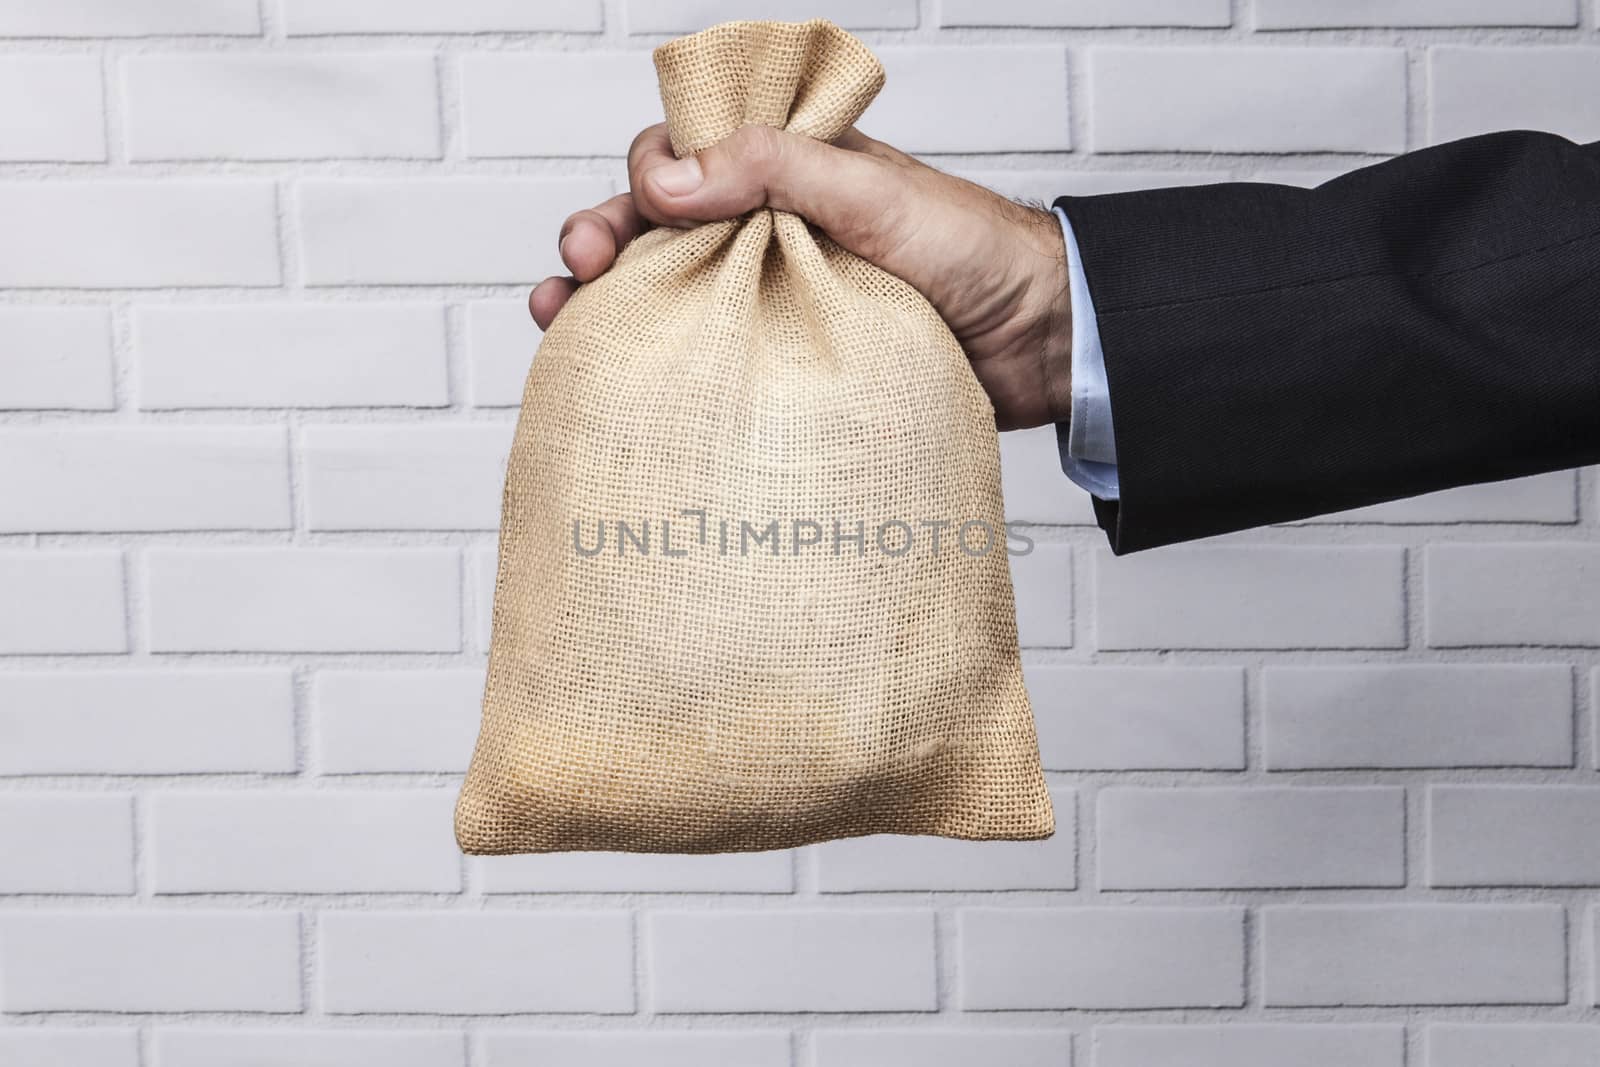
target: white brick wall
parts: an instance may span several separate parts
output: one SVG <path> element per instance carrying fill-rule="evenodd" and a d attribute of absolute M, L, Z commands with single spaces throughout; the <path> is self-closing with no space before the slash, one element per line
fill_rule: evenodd
<path fill-rule="evenodd" d="M 1093 1037 L 1094 1063 L 1099 1067 L 1183 1067 L 1190 1064 L 1227 1064 L 1231 1067 L 1274 1067 L 1291 1063 L 1301 1067 L 1401 1067 L 1404 1062 L 1404 1030 L 1399 1026 L 1380 1024 L 1336 1025 L 1239 1024 L 1184 1026 L 1158 1025 L 1119 1025 L 1096 1028 Z"/>
<path fill-rule="evenodd" d="M 833 17 L 872 42 L 891 78 L 862 128 L 1012 195 L 1042 198 L 1235 178 L 1309 184 L 1409 147 L 1512 125 L 1600 138 L 1600 4 L 1575 0 L 0 0 L 0 871 L 0 1065 L 24 1067 L 632 1067 L 973 1067 L 1590 1067 L 1600 1036 L 1600 480 L 1592 470 L 1451 491 L 1119 561 L 1107 553 L 1085 496 L 1060 476 L 1050 430 L 1002 440 L 1008 508 L 1040 546 L 1015 564 L 1025 664 L 1060 829 L 1048 843 L 864 839 L 781 853 L 677 857 L 604 854 L 462 859 L 449 838 L 449 805 L 474 741 L 486 648 L 501 465 L 537 334 L 524 309 L 529 284 L 559 269 L 554 231 L 565 214 L 619 191 L 628 137 L 657 114 L 647 50 L 668 36 L 732 16 Z"/>
<path fill-rule="evenodd" d="M 1197 904 L 1189 907 L 1153 906 L 982 907 L 959 911 L 959 1004 L 971 1011 L 1099 1009 L 1236 1008 L 1244 1004 L 1245 914 L 1241 908 Z"/>
<path fill-rule="evenodd" d="M 0 56 L 0 158 L 9 161 L 45 160 L 100 161 L 105 160 L 105 133 L 101 109 L 102 89 L 99 64 L 90 56 L 21 56 Z"/>
<path fill-rule="evenodd" d="M 0 258 L 0 286 L 14 288 L 96 289 L 228 286 L 253 287 L 280 285 L 275 188 L 260 179 L 153 178 L 130 168 L 118 172 L 139 177 L 79 177 L 72 171 L 53 179 L 0 178 L 0 230 L 7 234 L 6 254 Z"/>
<path fill-rule="evenodd" d="M 445 318 L 441 305 L 423 303 L 277 303 L 249 305 L 146 304 L 132 309 L 132 347 L 136 363 L 134 378 L 138 405 L 145 410 L 274 407 L 327 408 L 396 406 L 441 407 L 449 403 Z"/>
<path fill-rule="evenodd" d="M 323 893 L 398 892 L 456 892 L 461 888 L 460 868 L 450 828 L 454 797 L 449 789 L 320 791 L 293 795 L 271 791 L 181 792 L 154 798 L 149 811 L 150 883 L 157 894 L 252 892 Z"/>
<path fill-rule="evenodd" d="M 1559 1004 L 1568 1000 L 1563 908 L 1548 904 L 1476 904 L 1434 903 L 1269 906 L 1261 910 L 1261 929 L 1264 1002 L 1270 1006 Z"/>
<path fill-rule="evenodd" d="M 435 67 L 431 54 L 326 53 L 314 55 L 203 55 L 187 54 L 139 54 L 124 62 L 122 90 L 127 117 L 127 147 L 131 160 L 236 158 L 243 159 L 298 159 L 340 157 L 438 158 L 440 148 Z M 194 100 L 205 100 L 205 107 L 192 106 Z"/>
<path fill-rule="evenodd" d="M 647 1002 L 662 1013 L 736 1012 L 929 1012 L 937 1008 L 934 914 L 930 911 L 877 908 L 822 911 L 659 911 L 648 917 L 644 949 L 653 963 Z"/>
<path fill-rule="evenodd" d="M 7 357 L 0 361 L 0 391 L 9 410 L 40 409 L 108 410 L 114 406 L 111 320 L 106 307 L 58 307 L 17 305 L 0 307 L 0 345 Z"/>
<path fill-rule="evenodd" d="M 628 910 L 614 907 L 601 911 L 506 911 L 473 913 L 461 911 L 337 911 L 323 914 L 318 949 L 324 965 L 322 1008 L 332 1014 L 390 1013 L 427 1014 L 628 1013 L 635 1007 L 633 925 Z"/>
<path fill-rule="evenodd" d="M 235 910 L 134 908 L 119 904 L 100 911 L 12 909 L 0 917 L 0 944 L 4 945 L 6 968 L 0 975 L 0 1008 L 9 1013 L 87 1012 L 299 1012 L 302 1006 L 299 915 L 278 909 Z"/>

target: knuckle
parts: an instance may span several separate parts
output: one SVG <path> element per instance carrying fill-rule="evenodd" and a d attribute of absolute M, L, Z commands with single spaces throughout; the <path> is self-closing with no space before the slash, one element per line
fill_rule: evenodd
<path fill-rule="evenodd" d="M 561 226 L 558 235 L 558 246 L 575 227 L 585 213 L 585 211 L 579 211 L 567 216 Z"/>
<path fill-rule="evenodd" d="M 634 138 L 629 146 L 628 157 L 631 165 L 647 152 L 652 144 L 659 139 L 665 128 L 665 123 L 659 123 L 642 129 Z"/>
<path fill-rule="evenodd" d="M 782 154 L 783 140 L 781 132 L 771 126 L 749 125 L 741 128 L 723 142 L 727 147 L 729 157 L 734 164 L 742 169 L 764 170 L 774 165 Z"/>

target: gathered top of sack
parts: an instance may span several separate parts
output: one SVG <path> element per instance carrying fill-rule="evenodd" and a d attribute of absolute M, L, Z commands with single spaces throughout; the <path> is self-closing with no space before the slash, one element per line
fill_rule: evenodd
<path fill-rule="evenodd" d="M 829 142 L 850 128 L 880 91 L 886 78 L 880 62 L 861 41 L 825 19 L 797 23 L 744 21 L 725 23 L 657 47 L 653 54 L 667 124 L 675 153 L 682 159 L 710 147 L 744 126 L 763 125 Z"/>

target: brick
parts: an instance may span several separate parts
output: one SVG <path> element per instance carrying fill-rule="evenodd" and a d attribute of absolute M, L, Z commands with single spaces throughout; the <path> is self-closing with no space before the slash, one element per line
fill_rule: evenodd
<path fill-rule="evenodd" d="M 1405 790 L 1386 787 L 1228 787 L 1168 788 L 1110 787 L 1099 792 L 1097 832 L 1099 881 L 1101 889 L 1216 889 L 1399 886 L 1405 884 Z"/>
<path fill-rule="evenodd" d="M 1278 1067 L 1287 1063 L 1300 1067 L 1404 1067 L 1405 1029 L 1398 1025 L 1260 1024 L 1229 1023 L 1217 1025 L 1124 1025 L 1096 1027 L 1093 1035 L 1094 1067 Z"/>
<path fill-rule="evenodd" d="M 1073 789 L 1059 787 L 1051 791 L 1057 826 L 1053 837 L 1038 841 L 962 841 L 948 838 L 908 835 L 874 835 L 833 841 L 817 847 L 818 888 L 825 893 L 885 891 L 1071 890 L 1076 887 L 1076 795 Z"/>
<path fill-rule="evenodd" d="M 1354 648 L 1404 648 L 1403 549 L 1388 546 L 1348 547 L 1251 545 L 1238 547 L 1168 548 L 1161 552 L 1118 558 L 1103 549 L 1096 554 L 1097 644 L 1100 649 L 1177 648 L 1219 649 Z"/>
<path fill-rule="evenodd" d="M 1065 1067 L 1072 1062 L 1070 1032 L 1059 1030 L 916 1030 L 878 1028 L 816 1031 L 812 1037 L 813 1067 L 971 1067 L 982 1064 L 1003 1064 L 1007 1067 Z"/>
<path fill-rule="evenodd" d="M 475 913 L 380 912 L 328 911 L 321 919 L 321 957 L 324 978 L 323 1009 L 334 1014 L 388 1013 L 495 1014 L 542 1012 L 629 1013 L 634 1010 L 632 924 L 628 911 L 562 911 Z"/>
<path fill-rule="evenodd" d="M 149 834 L 153 890 L 163 894 L 218 892 L 354 893 L 387 892 L 458 892 L 461 886 L 460 863 L 451 828 L 455 789 L 285 792 L 265 791 L 188 792 L 157 794 L 150 803 Z"/>
<path fill-rule="evenodd" d="M 1202 668 L 1028 665 L 1024 669 L 1035 718 L 1043 764 L 1049 770 L 1114 770 L 1169 769 L 1235 770 L 1245 766 L 1244 675 L 1236 668 Z"/>
<path fill-rule="evenodd" d="M 0 552 L 0 654 L 59 653 L 122 653 L 128 648 L 125 618 L 123 564 L 120 552 L 38 550 L 22 552 Z"/>
<path fill-rule="evenodd" d="M 493 1030 L 483 1034 L 484 1067 L 524 1067 L 533 1063 L 541 1067 L 633 1067 L 643 1063 L 656 1067 L 703 1067 L 708 1064 L 724 1064 L 742 1067 L 790 1067 L 790 1039 L 786 1031 L 609 1033 L 593 1031 L 524 1032 Z"/>
<path fill-rule="evenodd" d="M 151 1067 L 349 1067 L 356 1064 L 382 1064 L 386 1067 L 465 1067 L 465 1038 L 459 1033 L 425 1030 L 362 1032 L 326 1030 L 161 1028 L 156 1029 L 153 1041 L 154 1058 Z"/>
<path fill-rule="evenodd" d="M 542 338 L 542 333 L 532 319 L 525 300 L 487 300 L 470 302 L 466 307 L 466 334 L 471 377 L 471 402 L 478 407 L 514 407 L 520 404 L 530 366 Z"/>
<path fill-rule="evenodd" d="M 1070 149 L 1066 50 L 1057 46 L 970 46 L 958 47 L 890 47 L 874 49 L 885 67 L 888 82 L 865 116 L 864 129 L 905 151 L 919 153 L 952 153 L 1065 151 Z M 1027 86 L 1027 106 L 1016 107 L 1017 86 Z"/>
<path fill-rule="evenodd" d="M 238 159 L 304 159 L 354 157 L 438 158 L 440 151 L 438 88 L 433 55 L 424 53 L 317 53 L 216 53 L 139 54 L 124 60 L 123 83 L 129 156 L 135 160 L 231 158 Z M 194 100 L 205 100 L 205 107 L 192 106 Z"/>
<path fill-rule="evenodd" d="M 135 309 L 134 346 L 137 358 L 139 405 L 146 409 L 242 407 L 291 407 L 442 406 L 449 402 L 444 314 L 438 305 L 423 303 L 204 305 L 143 306 Z"/>
<path fill-rule="evenodd" d="M 609 180 L 594 178 L 406 178 L 386 179 L 306 179 L 299 183 L 297 205 L 305 278 L 309 285 L 375 284 L 530 283 L 552 274 L 564 274 L 554 238 L 566 215 L 609 198 L 613 190 Z"/>
<path fill-rule="evenodd" d="M 7 355 L 0 363 L 0 409 L 28 409 L 108 410 L 115 406 L 109 311 L 101 307 L 64 307 L 14 306 L 0 308 L 0 349 Z"/>
<path fill-rule="evenodd" d="M 1419 665 L 1387 664 L 1316 667 L 1269 667 L 1264 673 L 1264 746 L 1266 766 L 1275 770 L 1363 768 L 1510 766 L 1571 767 L 1573 688 L 1570 670 L 1564 667 L 1515 665 Z"/>
<path fill-rule="evenodd" d="M 1587 922 L 1587 930 L 1580 936 L 1587 942 L 1589 965 L 1589 994 L 1587 998 L 1588 1003 L 1595 1006 L 1600 1006 L 1600 914 L 1591 907 Z"/>
<path fill-rule="evenodd" d="M 13 1064 L 23 1067 L 139 1067 L 138 1031 L 130 1027 L 33 1027 L 11 1026 L 0 1030 L 0 1063 Z"/>
<path fill-rule="evenodd" d="M 127 894 L 134 892 L 133 815 L 131 799 L 125 795 L 54 793 L 0 793 L 0 854 L 14 859 L 0 866 L 0 893 Z"/>
<path fill-rule="evenodd" d="M 1227 27 L 1232 20 L 1227 0 L 943 0 L 940 25 L 949 26 L 1059 27 L 1090 28 L 1132 26 Z"/>
<path fill-rule="evenodd" d="M 1318 0 L 1256 0 L 1256 27 L 1265 30 L 1374 27 L 1533 26 L 1572 26 L 1577 24 L 1577 0 L 1345 0 L 1338 4 L 1323 3 Z"/>
<path fill-rule="evenodd" d="M 1505 645 L 1600 646 L 1600 567 L 1600 544 L 1543 543 L 1522 545 L 1434 544 L 1426 549 L 1426 628 L 1428 644 L 1437 648 Z"/>
<path fill-rule="evenodd" d="M 1071 482 L 1062 471 L 1055 426 L 999 434 L 1005 516 L 1008 523 L 1063 525 L 1095 525 L 1090 495 Z"/>
<path fill-rule="evenodd" d="M 213 530 L 217 529 L 285 529 L 291 526 L 288 440 L 281 427 L 68 427 L 53 425 L 0 430 L 0 532 Z"/>
<path fill-rule="evenodd" d="M 751 853 L 675 855 L 607 852 L 574 852 L 554 854 L 484 857 L 475 860 L 484 893 L 788 893 L 793 891 L 793 854 L 785 850 Z"/>
<path fill-rule="evenodd" d="M 460 649 L 460 559 L 455 549 L 329 549 L 293 548 L 186 549 L 152 549 L 147 555 L 150 644 L 154 651 L 453 652 Z"/>
<path fill-rule="evenodd" d="M 474 594 L 473 629 L 479 648 L 489 649 L 492 632 L 492 610 L 498 563 L 497 549 L 493 547 L 479 547 L 468 551 L 468 565 Z"/>
<path fill-rule="evenodd" d="M 1026 647 L 1071 647 L 1073 643 L 1073 570 L 1071 545 L 1038 542 L 1028 554 L 1010 557 L 1020 643 Z"/>
<path fill-rule="evenodd" d="M 1398 48 L 1319 48 L 1205 47 L 1102 47 L 1090 51 L 1093 146 L 1096 152 L 1168 151 L 1270 153 L 1314 152 L 1397 153 L 1406 148 L 1406 54 Z"/>
<path fill-rule="evenodd" d="M 1577 520 L 1575 471 L 1558 471 L 1526 478 L 1465 486 L 1305 520 L 1309 523 L 1425 524 L 1474 522 L 1568 524 Z"/>
<path fill-rule="evenodd" d="M 152 911 L 50 912 L 30 911 L 0 914 L 0 1009 L 10 1012 L 69 1011 L 150 1012 L 230 1011 L 247 1012 L 300 1012 L 302 1005 L 300 985 L 299 916 L 292 912 Z"/>
<path fill-rule="evenodd" d="M 530 4 L 523 0 L 460 0 L 443 6 L 431 0 L 284 0 L 284 16 L 289 35 L 421 33 L 564 32 L 599 32 L 602 28 L 601 0 L 565 0 L 558 4 Z"/>
<path fill-rule="evenodd" d="M 1273 906 L 1261 909 L 1265 1005 L 1270 1006 L 1442 1005 L 1459 1004 L 1557 1004 L 1566 1002 L 1566 950 L 1563 908 L 1549 905 L 1448 904 L 1301 907 Z"/>
<path fill-rule="evenodd" d="M 513 427 L 506 423 L 465 425 L 327 425 L 306 427 L 301 436 L 308 528 L 315 530 L 493 530 L 499 527 L 501 500 Z"/>
<path fill-rule="evenodd" d="M 1426 1067 L 1504 1067 L 1523 1064 L 1545 1067 L 1587 1067 L 1592 1063 L 1595 1048 L 1600 1046 L 1600 1027 L 1575 1024 L 1544 1023 L 1502 1024 L 1434 1023 L 1423 1030 Z"/>
<path fill-rule="evenodd" d="M 1242 908 L 1197 906 L 1181 908 L 1133 907 L 974 908 L 959 913 L 959 965 L 961 1006 L 966 1010 L 1066 1009 L 1127 1009 L 1238 1006 L 1244 1004 L 1244 933 Z"/>
<path fill-rule="evenodd" d="M 0 56 L 0 161 L 101 161 L 106 158 L 105 125 L 99 57 L 83 55 L 10 55 Z"/>
<path fill-rule="evenodd" d="M 280 282 L 275 194 L 272 182 L 253 180 L 167 178 L 147 180 L 64 179 L 0 181 L 0 232 L 7 233 L 7 255 L 0 259 L 0 287 L 55 287 L 274 286 Z"/>
<path fill-rule="evenodd" d="M 657 77 L 648 51 L 625 52 L 486 52 L 468 55 L 461 60 L 463 132 L 466 154 L 477 157 L 626 156 L 638 131 L 663 120 Z M 584 107 L 559 109 L 535 123 L 528 122 L 528 101 L 561 99 L 576 85 L 584 86 Z"/>
<path fill-rule="evenodd" d="M 1428 879 L 1435 886 L 1597 886 L 1600 880 L 1600 787 L 1544 785 L 1433 785 L 1428 790 Z"/>
<path fill-rule="evenodd" d="M 259 9 L 255 0 L 52 0 L 48 3 L 17 3 L 0 6 L 0 36 L 31 37 L 98 37 L 203 34 L 226 35 L 254 35 L 260 32 Z"/>
<path fill-rule="evenodd" d="M 294 771 L 296 761 L 292 678 L 288 670 L 117 671 L 8 672 L 0 675 L 0 775 L 107 774 L 165 774 Z"/>
<path fill-rule="evenodd" d="M 384 772 L 433 772 L 464 773 L 471 756 L 480 721 L 484 682 L 483 670 L 441 670 L 433 671 L 319 671 L 314 680 L 312 700 L 315 745 L 322 771 L 333 774 Z"/>
<path fill-rule="evenodd" d="M 825 18 L 847 29 L 910 29 L 919 25 L 916 0 L 766 0 L 761 7 L 759 18 L 799 22 L 811 18 Z M 674 34 L 695 32 L 720 22 L 754 17 L 748 6 L 736 0 L 626 0 L 625 17 L 628 32 L 635 34 Z"/>
<path fill-rule="evenodd" d="M 1433 144 L 1502 129 L 1538 129 L 1558 134 L 1581 144 L 1600 139 L 1600 115 L 1583 102 L 1600 95 L 1600 68 L 1593 47 L 1499 47 L 1491 48 L 1441 47 L 1429 50 L 1429 134 Z"/>
<path fill-rule="evenodd" d="M 646 929 L 653 1011 L 661 1012 L 937 1011 L 933 914 L 925 911 L 875 910 L 867 911 L 660 912 L 648 916 Z"/>

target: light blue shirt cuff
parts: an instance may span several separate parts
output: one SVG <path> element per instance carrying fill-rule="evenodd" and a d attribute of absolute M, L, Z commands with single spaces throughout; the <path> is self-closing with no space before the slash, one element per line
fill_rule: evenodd
<path fill-rule="evenodd" d="M 1058 444 L 1063 471 L 1074 482 L 1101 499 L 1119 500 L 1120 492 L 1111 407 L 1103 355 L 1096 318 L 1073 229 L 1064 212 L 1055 207 L 1054 212 L 1060 222 L 1065 244 L 1072 318 L 1071 365 L 1071 419 L 1064 434 L 1058 423 Z"/>

